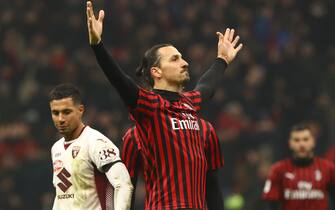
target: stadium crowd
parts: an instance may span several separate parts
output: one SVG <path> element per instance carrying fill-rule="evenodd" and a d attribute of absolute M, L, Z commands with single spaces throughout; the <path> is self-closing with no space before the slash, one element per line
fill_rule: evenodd
<path fill-rule="evenodd" d="M 216 39 L 215 31 L 230 27 L 237 28 L 245 47 L 225 74 L 225 78 L 213 101 L 205 105 L 202 115 L 213 124 L 220 136 L 225 165 L 221 172 L 221 184 L 227 210 L 246 210 L 261 209 L 260 195 L 271 163 L 289 154 L 287 147 L 288 130 L 293 123 L 304 120 L 312 122 L 319 139 L 317 153 L 322 156 L 334 144 L 335 108 L 335 31 L 331 26 L 335 17 L 335 2 L 330 0 L 234 0 L 193 1 L 163 0 L 123 0 L 105 1 L 99 0 L 94 4 L 108 11 L 105 21 L 104 41 L 120 64 L 130 75 L 134 75 L 141 56 L 148 47 L 158 43 L 171 43 L 178 47 L 190 65 L 191 78 L 195 81 L 207 68 L 215 57 Z M 120 147 L 125 130 L 132 125 L 118 95 L 108 82 L 96 62 L 88 43 L 85 13 L 85 2 L 77 0 L 43 1 L 4 0 L 0 4 L 0 188 L 0 210 L 38 210 L 50 209 L 53 201 L 52 170 L 50 155 L 50 147 L 58 138 L 50 116 L 47 96 L 50 88 L 60 83 L 70 82 L 80 87 L 83 93 L 86 106 L 85 121 L 94 128 L 102 131 Z M 144 188 L 139 188 L 143 197 Z"/>

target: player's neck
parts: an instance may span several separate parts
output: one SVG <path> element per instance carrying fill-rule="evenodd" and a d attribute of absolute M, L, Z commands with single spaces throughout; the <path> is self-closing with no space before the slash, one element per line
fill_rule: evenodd
<path fill-rule="evenodd" d="M 64 138 L 66 142 L 71 141 L 78 138 L 79 137 L 86 126 L 81 122 L 79 125 L 72 133 L 68 135 L 64 135 Z"/>
<path fill-rule="evenodd" d="M 166 83 L 160 82 L 162 83 L 155 83 L 153 89 L 159 90 L 163 90 L 168 91 L 180 93 L 183 91 L 184 87 L 185 86 L 177 84 L 175 85 L 171 85 Z"/>
<path fill-rule="evenodd" d="M 181 97 L 179 93 L 175 92 L 173 92 L 165 90 L 153 89 L 153 91 L 157 94 L 158 94 L 165 99 L 171 102 L 177 101 L 180 100 Z"/>
<path fill-rule="evenodd" d="M 312 164 L 314 160 L 314 155 L 311 155 L 309 156 L 301 158 L 303 157 L 294 157 L 293 155 L 292 159 L 292 163 L 297 166 L 304 167 L 308 166 Z"/>

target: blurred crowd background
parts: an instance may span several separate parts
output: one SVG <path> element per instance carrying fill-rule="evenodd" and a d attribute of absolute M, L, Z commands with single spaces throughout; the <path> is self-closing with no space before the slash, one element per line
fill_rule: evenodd
<path fill-rule="evenodd" d="M 308 121 L 312 123 L 318 138 L 317 155 L 334 157 L 335 152 L 330 151 L 335 140 L 335 44 L 334 39 L 335 1 L 331 0 L 169 0 L 118 0 L 108 1 L 96 0 L 94 4 L 96 11 L 103 8 L 106 13 L 103 40 L 123 69 L 133 76 L 145 50 L 156 43 L 173 43 L 190 65 L 192 81 L 188 89 L 192 88 L 197 80 L 215 58 L 217 47 L 216 31 L 231 27 L 236 29 L 245 47 L 225 74 L 224 79 L 213 100 L 204 107 L 202 116 L 213 123 L 219 135 L 226 165 L 220 170 L 221 186 L 228 210 L 262 210 L 260 197 L 269 166 L 275 161 L 291 154 L 287 147 L 288 129 L 297 121 Z M 51 146 L 59 137 L 51 121 L 47 96 L 51 88 L 59 83 L 72 82 L 82 90 L 86 106 L 85 123 L 101 131 L 116 142 L 119 147 L 122 143 L 121 138 L 126 129 L 132 124 L 128 117 L 126 108 L 99 68 L 88 43 L 86 21 L 86 3 L 82 0 L 39 1 L 1 0 L 0 7 L 0 210 L 44 210 L 51 209 L 54 194 L 50 153 Z M 141 204 L 144 198 L 143 182 L 138 189 L 137 210 L 142 209 Z"/>

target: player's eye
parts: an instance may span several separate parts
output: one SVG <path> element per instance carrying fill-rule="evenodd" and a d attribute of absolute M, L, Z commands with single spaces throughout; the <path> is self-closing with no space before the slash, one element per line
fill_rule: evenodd
<path fill-rule="evenodd" d="M 52 113 L 53 115 L 58 116 L 59 114 L 59 112 L 57 111 L 52 111 Z"/>
<path fill-rule="evenodd" d="M 70 114 L 72 111 L 70 110 L 64 110 L 63 114 L 64 113 L 66 115 Z"/>
<path fill-rule="evenodd" d="M 171 59 L 171 61 L 177 61 L 178 60 L 178 56 L 173 56 Z"/>

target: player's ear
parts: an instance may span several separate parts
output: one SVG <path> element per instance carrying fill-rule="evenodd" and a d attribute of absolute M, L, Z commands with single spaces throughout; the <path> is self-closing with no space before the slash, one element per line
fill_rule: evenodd
<path fill-rule="evenodd" d="M 83 104 L 80 104 L 78 108 L 80 113 L 81 113 L 82 116 L 85 110 L 85 108 Z"/>
<path fill-rule="evenodd" d="M 159 80 L 162 76 L 162 70 L 158 67 L 151 67 L 150 71 L 153 78 L 158 78 Z"/>

